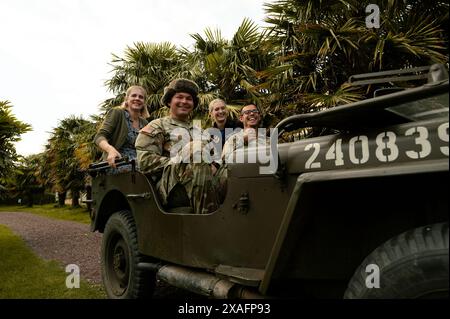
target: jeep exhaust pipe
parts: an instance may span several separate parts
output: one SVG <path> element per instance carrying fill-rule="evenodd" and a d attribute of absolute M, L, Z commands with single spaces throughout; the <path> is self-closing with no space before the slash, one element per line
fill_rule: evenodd
<path fill-rule="evenodd" d="M 257 299 L 264 298 L 263 296 L 228 280 L 219 278 L 211 274 L 193 270 L 183 267 L 171 265 L 165 265 L 149 263 L 139 263 L 137 267 L 156 272 L 157 278 L 173 286 L 193 292 L 202 295 L 219 299 Z"/>

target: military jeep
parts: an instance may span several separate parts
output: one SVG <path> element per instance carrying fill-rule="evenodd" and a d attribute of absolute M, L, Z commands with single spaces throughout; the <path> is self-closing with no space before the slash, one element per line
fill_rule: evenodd
<path fill-rule="evenodd" d="M 101 261 L 104 286 L 109 298 L 132 298 L 151 297 L 157 280 L 202 295 L 214 298 L 428 298 L 448 297 L 449 251 L 447 186 L 449 174 L 448 72 L 441 64 L 428 67 L 354 75 L 348 81 L 356 86 L 428 78 L 427 83 L 411 88 L 379 89 L 372 98 L 317 112 L 292 116 L 280 122 L 273 142 L 284 134 L 304 128 L 316 128 L 311 132 L 327 132 L 290 142 L 279 143 L 273 156 L 278 164 L 270 174 L 261 174 L 261 162 L 228 164 L 227 192 L 222 205 L 212 213 L 203 215 L 172 213 L 162 206 L 153 179 L 137 170 L 133 161 L 120 160 L 118 166 L 130 166 L 127 172 L 109 175 L 107 163 L 92 164 L 90 168 L 93 194 L 91 231 L 103 232 Z M 244 151 L 249 156 L 251 148 Z"/>

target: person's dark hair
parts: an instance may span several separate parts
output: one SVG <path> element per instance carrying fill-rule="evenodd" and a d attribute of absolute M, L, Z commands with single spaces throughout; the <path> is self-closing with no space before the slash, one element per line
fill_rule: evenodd
<path fill-rule="evenodd" d="M 252 105 L 256 107 L 256 108 L 259 112 L 261 115 L 261 110 L 256 103 L 249 103 L 245 105 L 241 108 L 240 113 L 240 115 L 244 114 L 242 112 L 244 108 Z"/>

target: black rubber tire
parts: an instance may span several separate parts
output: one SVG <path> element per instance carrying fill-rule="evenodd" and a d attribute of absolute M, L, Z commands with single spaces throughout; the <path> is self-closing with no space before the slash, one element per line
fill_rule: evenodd
<path fill-rule="evenodd" d="M 448 298 L 449 294 L 449 223 L 442 223 L 417 228 L 401 234 L 389 240 L 377 248 L 367 257 L 356 271 L 349 283 L 343 298 L 354 299 L 408 299 L 429 298 L 433 299 Z M 366 288 L 366 277 L 373 272 L 366 273 L 366 266 L 370 264 L 376 264 L 379 268 L 380 288 Z"/>
<path fill-rule="evenodd" d="M 108 297 L 114 299 L 130 299 L 147 298 L 151 297 L 154 291 L 156 279 L 154 272 L 138 269 L 137 264 L 144 261 L 144 256 L 138 252 L 137 233 L 135 223 L 132 214 L 128 211 L 120 211 L 112 215 L 109 219 L 105 227 L 102 242 L 101 256 L 102 276 L 103 284 Z"/>

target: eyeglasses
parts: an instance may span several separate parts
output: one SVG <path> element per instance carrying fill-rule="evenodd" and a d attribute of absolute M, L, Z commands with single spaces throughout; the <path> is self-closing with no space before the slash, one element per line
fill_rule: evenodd
<path fill-rule="evenodd" d="M 260 113 L 258 109 L 253 109 L 251 110 L 246 110 L 241 112 L 241 114 L 245 115 L 249 115 L 253 113 L 255 114 L 259 114 Z"/>

